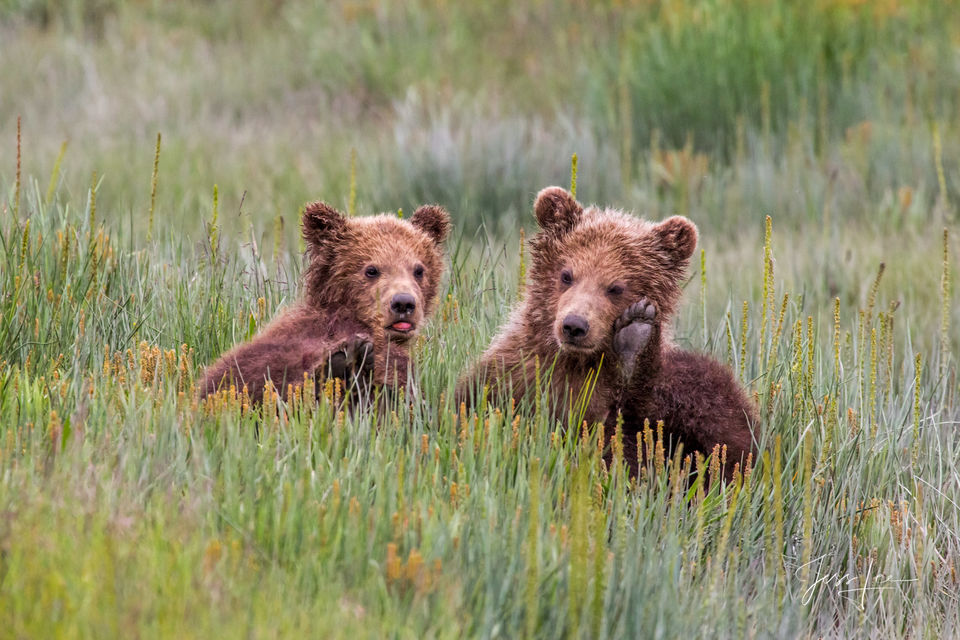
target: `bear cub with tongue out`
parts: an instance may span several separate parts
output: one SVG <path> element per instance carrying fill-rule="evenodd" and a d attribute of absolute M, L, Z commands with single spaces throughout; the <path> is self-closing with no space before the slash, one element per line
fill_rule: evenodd
<path fill-rule="evenodd" d="M 656 224 L 616 210 L 582 206 L 563 188 L 549 186 L 538 194 L 534 208 L 540 230 L 530 243 L 531 264 L 525 296 L 470 374 L 461 383 L 458 396 L 467 401 L 489 384 L 491 399 L 507 392 L 518 401 L 536 389 L 538 374 L 547 381 L 557 418 L 566 416 L 579 398 L 589 397 L 582 418 L 589 423 L 604 422 L 607 434 L 613 433 L 618 415 L 622 415 L 624 456 L 634 474 L 638 471 L 637 436 L 648 419 L 651 427 L 664 420 L 664 439 L 675 445 L 683 442 L 684 452 L 711 453 L 715 445 L 726 446 L 727 478 L 738 461 L 742 465 L 754 446 L 750 428 L 755 419 L 755 409 L 729 369 L 705 355 L 679 349 L 672 341 L 670 323 L 680 299 L 682 279 L 697 242 L 697 228 L 686 218 L 675 216 Z"/>
<path fill-rule="evenodd" d="M 443 245 L 450 228 L 450 216 L 441 206 L 421 205 L 407 222 L 389 214 L 349 219 L 325 203 L 317 202 L 306 207 L 301 224 L 309 261 L 303 278 L 304 292 L 302 299 L 268 324 L 258 335 L 224 354 L 206 370 L 200 389 L 201 397 L 232 384 L 239 390 L 246 386 L 252 402 L 261 403 L 266 379 L 283 395 L 288 385 L 301 386 L 305 377 L 337 377 L 349 381 L 355 379 L 387 386 L 404 385 L 408 377 L 408 345 L 434 309 L 443 270 Z"/>

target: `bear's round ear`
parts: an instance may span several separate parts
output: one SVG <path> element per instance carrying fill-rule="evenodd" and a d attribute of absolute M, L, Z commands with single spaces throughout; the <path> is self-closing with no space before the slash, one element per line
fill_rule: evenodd
<path fill-rule="evenodd" d="M 442 207 L 438 205 L 423 205 L 416 209 L 410 220 L 411 224 L 424 232 L 434 240 L 438 244 L 443 243 L 448 235 L 451 227 L 451 221 L 449 213 Z"/>
<path fill-rule="evenodd" d="M 676 264 L 683 264 L 693 255 L 698 239 L 697 229 L 693 222 L 683 216 L 672 216 L 654 227 L 653 231 L 657 238 L 660 246 Z"/>
<path fill-rule="evenodd" d="M 579 222 L 583 212 L 583 207 L 576 200 L 571 193 L 560 187 L 552 186 L 544 189 L 539 192 L 535 201 L 534 210 L 538 224 L 542 229 L 562 235 L 571 230 Z"/>
<path fill-rule="evenodd" d="M 309 246 L 319 246 L 331 238 L 338 237 L 347 224 L 346 218 L 334 208 L 323 202 L 318 201 L 306 205 L 302 220 L 302 230 L 303 238 Z"/>

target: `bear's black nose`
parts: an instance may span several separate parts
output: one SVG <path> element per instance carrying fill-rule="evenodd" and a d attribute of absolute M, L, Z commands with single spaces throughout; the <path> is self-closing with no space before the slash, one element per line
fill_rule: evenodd
<path fill-rule="evenodd" d="M 563 322 L 562 329 L 565 338 L 572 341 L 578 341 L 586 335 L 589 329 L 589 323 L 584 317 L 577 315 L 571 314 L 566 316 Z"/>
<path fill-rule="evenodd" d="M 406 293 L 398 293 L 392 297 L 390 308 L 394 312 L 400 314 L 404 314 L 412 312 L 416 306 L 416 301 L 413 295 Z"/>

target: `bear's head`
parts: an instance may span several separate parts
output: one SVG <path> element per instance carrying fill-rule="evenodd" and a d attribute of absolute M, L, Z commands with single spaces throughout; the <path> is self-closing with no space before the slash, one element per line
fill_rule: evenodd
<path fill-rule="evenodd" d="M 315 202 L 307 206 L 303 215 L 303 236 L 307 246 L 308 264 L 304 275 L 307 303 L 318 308 L 337 307 L 353 313 L 357 320 L 378 335 L 381 331 L 388 340 L 402 343 L 411 339 L 434 308 L 444 267 L 443 245 L 451 226 L 449 214 L 439 205 L 420 206 L 408 221 L 389 214 L 349 219 L 325 203 Z"/>
<path fill-rule="evenodd" d="M 680 296 L 682 279 L 697 242 L 697 228 L 687 219 L 677 215 L 655 224 L 615 210 L 581 206 L 570 193 L 560 187 L 548 187 L 538 194 L 534 209 L 540 232 L 531 240 L 531 261 L 527 305 L 528 320 L 538 335 L 549 336 L 561 352 L 579 356 L 592 356 L 609 350 L 612 342 L 614 321 L 633 303 L 645 297 L 656 304 L 661 322 L 669 322 Z"/>

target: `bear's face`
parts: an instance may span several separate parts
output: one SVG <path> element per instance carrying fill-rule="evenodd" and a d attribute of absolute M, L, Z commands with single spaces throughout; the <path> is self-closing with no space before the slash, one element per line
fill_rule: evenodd
<path fill-rule="evenodd" d="M 324 203 L 313 203 L 307 207 L 303 217 L 303 233 L 308 249 L 309 263 L 305 276 L 308 303 L 320 307 L 335 305 L 351 310 L 360 322 L 393 342 L 405 342 L 414 337 L 425 319 L 433 311 L 443 270 L 443 245 L 450 228 L 449 214 L 439 206 L 420 206 L 408 222 L 387 214 L 362 218 L 347 218 Z"/>
<path fill-rule="evenodd" d="M 614 323 L 629 306 L 645 297 L 656 304 L 661 320 L 670 319 L 680 295 L 680 283 L 697 242 L 697 228 L 687 219 L 675 216 L 659 224 L 654 224 L 614 210 L 585 209 L 564 189 L 553 187 L 541 191 L 534 207 L 541 231 L 532 241 L 532 265 L 530 277 L 531 314 L 538 333 L 547 333 L 563 353 L 588 355 L 610 350 Z"/>

